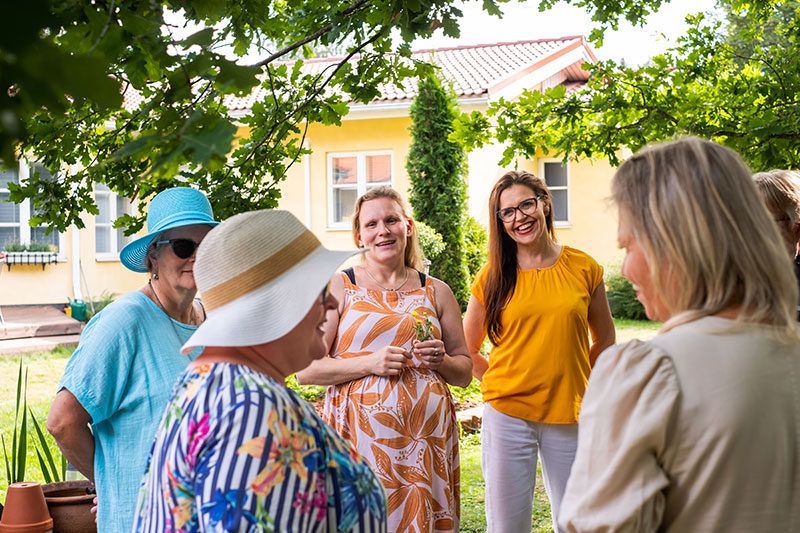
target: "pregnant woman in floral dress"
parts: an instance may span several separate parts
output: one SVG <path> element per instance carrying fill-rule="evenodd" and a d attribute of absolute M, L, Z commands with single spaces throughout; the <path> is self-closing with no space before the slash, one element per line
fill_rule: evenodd
<path fill-rule="evenodd" d="M 331 312 L 325 325 L 331 348 L 330 356 L 316 361 L 298 375 L 298 382 L 328 385 L 324 418 L 365 457 L 386 489 L 390 531 L 458 531 L 459 522 L 459 480 L 458 435 L 454 406 L 446 383 L 465 387 L 470 382 L 472 364 L 466 349 L 459 307 L 447 284 L 418 272 L 419 254 L 413 220 L 407 216 L 400 196 L 390 188 L 379 187 L 358 199 L 352 225 L 357 245 L 368 248 L 362 264 L 332 277 L 331 292 L 341 304 Z"/>

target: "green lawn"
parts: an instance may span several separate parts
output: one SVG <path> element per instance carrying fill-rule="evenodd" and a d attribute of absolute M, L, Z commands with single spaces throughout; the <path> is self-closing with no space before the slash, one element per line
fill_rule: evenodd
<path fill-rule="evenodd" d="M 39 422 L 43 425 L 67 361 L 73 349 L 58 349 L 48 353 L 25 355 L 22 359 L 28 370 L 28 405 Z M 481 532 L 486 530 L 484 512 L 484 488 L 480 465 L 480 447 L 478 435 L 466 435 L 461 442 L 462 516 L 461 532 Z M 0 358 L 0 403 L 0 433 L 9 447 L 14 425 L 14 413 L 19 357 Z M 655 335 L 661 323 L 615 320 L 618 343 L 634 338 L 650 338 Z M 539 471 L 533 513 L 533 532 L 548 532 L 552 530 L 549 507 Z M 27 480 L 44 482 L 31 441 L 33 435 L 29 435 L 29 448 L 27 456 Z M 456 394 L 458 400 L 480 399 L 476 382 L 467 389 L 457 389 Z M 0 501 L 4 501 L 8 482 L 4 463 L 0 468 Z M 58 449 L 48 434 L 52 451 Z M 309 389 L 309 395 L 317 396 L 318 391 Z"/>
<path fill-rule="evenodd" d="M 57 448 L 51 436 L 46 432 L 44 425 L 59 381 L 68 360 L 75 348 L 59 348 L 50 352 L 24 355 L 22 359 L 28 372 L 27 381 L 27 393 L 28 407 L 36 418 L 49 441 L 51 452 L 56 454 Z M 14 429 L 17 382 L 20 357 L 0 357 L 0 421 L 0 434 L 5 442 L 6 449 L 11 453 L 11 442 Z M 26 481 L 44 482 L 33 445 L 35 439 L 34 430 L 29 413 L 28 418 L 28 451 L 26 461 Z M 0 469 L 0 501 L 5 501 L 5 494 L 8 483 L 8 477 L 4 460 Z"/>
<path fill-rule="evenodd" d="M 487 530 L 484 512 L 484 480 L 481 472 L 480 459 L 481 452 L 479 434 L 465 435 L 460 442 L 461 476 L 461 532 L 482 533 Z M 536 487 L 534 496 L 531 531 L 535 533 L 552 533 L 552 523 L 550 513 L 550 508 L 545 491 L 541 471 L 541 465 L 538 465 Z"/>

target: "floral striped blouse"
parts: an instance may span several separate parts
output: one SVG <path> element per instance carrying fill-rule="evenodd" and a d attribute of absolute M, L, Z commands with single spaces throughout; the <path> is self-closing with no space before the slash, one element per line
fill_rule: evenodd
<path fill-rule="evenodd" d="M 171 400 L 162 419 L 150 457 L 137 504 L 135 531 L 184 532 L 209 531 L 364 532 L 386 532 L 386 506 L 383 488 L 361 457 L 318 416 L 312 405 L 269 377 L 241 365 L 218 363 L 199 366 L 186 371 L 176 385 Z"/>

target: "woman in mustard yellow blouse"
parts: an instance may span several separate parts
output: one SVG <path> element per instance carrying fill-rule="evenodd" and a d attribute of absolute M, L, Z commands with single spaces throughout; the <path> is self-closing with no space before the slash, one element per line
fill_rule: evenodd
<path fill-rule="evenodd" d="M 485 404 L 481 437 L 483 474 L 485 479 L 487 524 L 489 532 L 530 532 L 537 460 L 541 456 L 546 491 L 550 500 L 554 526 L 577 446 L 577 424 L 581 401 L 592 366 L 600 353 L 615 342 L 614 327 L 603 283 L 603 268 L 585 252 L 555 242 L 550 194 L 544 181 L 525 171 L 511 171 L 502 176 L 491 192 L 489 203 L 490 213 L 489 261 L 476 276 L 464 322 L 467 344 L 474 362 L 473 373 L 480 381 Z M 487 334 L 494 345 L 488 359 L 480 354 L 480 347 Z"/>

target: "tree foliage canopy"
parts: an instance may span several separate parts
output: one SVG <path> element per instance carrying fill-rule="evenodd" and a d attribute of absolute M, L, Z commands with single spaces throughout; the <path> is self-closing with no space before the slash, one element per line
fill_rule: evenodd
<path fill-rule="evenodd" d="M 692 27 L 674 48 L 652 59 L 650 63 L 640 68 L 627 68 L 608 61 L 589 66 L 590 78 L 585 89 L 569 94 L 560 86 L 542 93 L 529 91 L 516 102 L 502 100 L 492 104 L 486 114 L 474 113 L 460 116 L 454 137 L 469 147 L 477 147 L 493 138 L 508 144 L 502 162 L 507 165 L 515 156 L 532 157 L 541 149 L 545 153 L 553 151 L 568 158 L 601 157 L 617 164 L 623 147 L 635 151 L 647 144 L 689 134 L 715 140 L 740 152 L 755 170 L 800 167 L 800 66 L 796 54 L 800 32 L 800 4 L 796 0 L 776 1 L 749 4 L 734 2 L 727 4 L 728 23 L 707 20 L 702 14 L 687 17 Z"/>
<path fill-rule="evenodd" d="M 103 183 L 121 195 L 146 199 L 163 189 L 184 182 L 205 190 L 219 216 L 277 205 L 277 183 L 285 177 L 287 168 L 304 153 L 302 141 L 307 123 L 338 124 L 347 110 L 347 102 L 367 102 L 377 95 L 379 84 L 422 74 L 425 68 L 409 60 L 412 39 L 439 30 L 456 37 L 461 11 L 449 0 L 29 0 L 5 4 L 0 29 L 0 155 L 8 165 L 20 154 L 43 163 L 54 177 L 35 175 L 21 185 L 10 185 L 13 202 L 29 198 L 37 215 L 30 221 L 63 230 L 72 223 L 82 228 L 81 211 L 97 212 L 93 196 L 94 183 Z M 623 17 L 636 23 L 660 6 L 664 0 L 570 0 L 590 12 L 598 25 L 597 37 Z M 286 63 L 300 52 L 307 58 L 315 47 L 346 47 L 347 54 L 330 68 L 312 75 L 302 68 L 303 60 Z M 229 116 L 225 97 L 250 94 L 259 84 L 266 96 L 252 105 L 252 114 L 237 120 Z M 116 223 L 133 231 L 142 226 L 142 217 L 125 216 Z M 499 16 L 503 0 L 480 0 L 486 12 Z M 257 48 L 264 59 L 245 65 L 240 59 Z M 245 139 L 235 139 L 239 125 L 247 126 Z M 540 0 L 541 10 L 550 7 L 555 0 Z M 183 23 L 197 28 L 189 36 Z"/>

